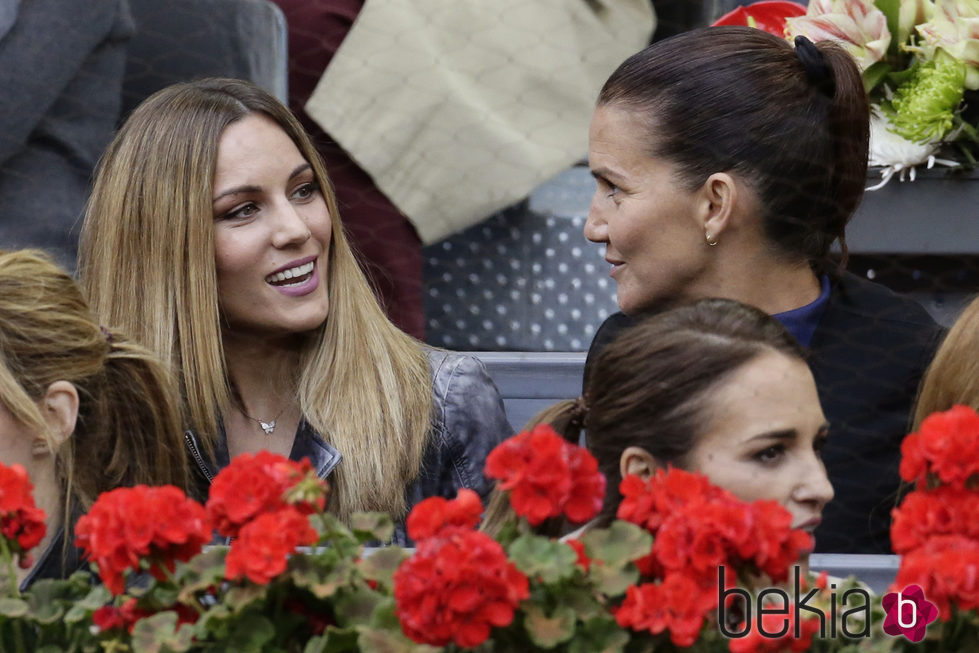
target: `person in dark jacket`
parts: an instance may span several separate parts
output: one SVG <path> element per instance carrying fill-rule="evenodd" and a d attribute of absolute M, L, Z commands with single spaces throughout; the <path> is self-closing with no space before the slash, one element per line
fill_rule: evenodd
<path fill-rule="evenodd" d="M 87 0 L 78 3 L 59 0 L 5 0 L 0 15 L 0 204 L 0 248 L 38 247 L 47 250 L 70 271 L 74 269 L 79 228 L 94 168 L 114 132 L 120 114 L 127 42 L 135 30 L 127 0 Z"/>
<path fill-rule="evenodd" d="M 188 446 L 205 480 L 239 453 L 267 450 L 298 460 L 307 455 L 331 484 L 327 508 L 344 521 L 357 511 L 381 511 L 401 521 L 417 500 L 434 495 L 453 497 L 462 486 L 489 494 L 482 463 L 491 449 L 511 433 L 498 392 L 476 359 L 431 351 L 397 328 L 384 314 L 352 254 L 340 222 L 337 205 L 320 158 L 298 121 L 278 100 L 248 81 L 212 79 L 170 86 L 142 102 L 123 126 L 100 164 L 82 231 L 80 262 L 82 281 L 100 320 L 123 326 L 172 365 L 184 398 Z"/>
<path fill-rule="evenodd" d="M 170 484 L 187 490 L 189 483 L 188 466 L 180 430 L 179 402 L 165 366 L 145 349 L 127 340 L 120 332 L 99 326 L 74 280 L 42 252 L 28 251 L 0 252 L 0 463 L 23 466 L 31 481 L 36 505 L 46 513 L 46 535 L 33 553 L 34 563 L 19 571 L 24 588 L 40 578 L 63 578 L 83 565 L 78 551 L 72 546 L 73 524 L 101 493 L 121 486 Z"/>
<path fill-rule="evenodd" d="M 721 296 L 753 305 L 778 318 L 810 353 L 810 364 L 831 429 L 823 455 L 837 498 L 826 507 L 816 538 L 817 552 L 889 553 L 888 525 L 898 486 L 899 445 L 907 430 L 913 397 L 940 330 L 919 304 L 843 271 L 846 258 L 845 228 L 862 195 L 867 166 L 869 111 L 859 71 L 850 56 L 832 42 L 814 44 L 801 36 L 792 43 L 753 28 L 719 27 L 692 31 L 658 42 L 625 61 L 607 81 L 599 97 L 590 131 L 589 166 L 598 183 L 584 231 L 587 239 L 603 244 L 622 313 L 611 316 L 597 333 L 589 353 L 589 365 L 599 351 L 639 315 L 657 312 L 679 300 Z M 838 263 L 830 253 L 835 243 L 843 257 Z"/>

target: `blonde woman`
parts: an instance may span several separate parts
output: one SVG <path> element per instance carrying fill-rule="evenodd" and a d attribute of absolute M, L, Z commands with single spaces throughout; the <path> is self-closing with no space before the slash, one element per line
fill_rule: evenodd
<path fill-rule="evenodd" d="M 489 492 L 482 472 L 485 455 L 510 432 L 497 391 L 475 358 L 430 350 L 397 329 L 384 315 L 354 259 L 341 226 L 337 205 L 319 157 L 295 117 L 273 97 L 245 81 L 214 79 L 172 86 L 147 99 L 130 117 L 108 149 L 98 172 L 82 232 L 79 272 L 101 320 L 124 328 L 173 365 L 183 396 L 187 443 L 200 471 L 208 480 L 236 454 L 264 449 L 311 461 L 332 486 L 329 508 L 343 519 L 358 510 L 387 511 L 400 520 L 417 500 L 434 495 L 454 496 L 460 486 Z M 406 543 L 405 531 L 399 526 L 394 542 Z"/>
<path fill-rule="evenodd" d="M 39 251 L 0 252 L 0 459 L 6 465 L 21 464 L 33 483 L 36 503 L 47 514 L 47 532 L 33 566 L 20 573 L 24 586 L 40 578 L 65 576 L 81 566 L 77 551 L 71 545 L 74 522 L 101 493 L 119 486 L 171 484 L 187 488 L 188 470 L 179 422 L 179 404 L 165 366 L 143 348 L 126 341 L 120 333 L 99 326 L 74 280 Z"/>
<path fill-rule="evenodd" d="M 912 431 L 917 431 L 922 421 L 932 413 L 947 410 L 958 404 L 967 405 L 979 411 L 979 298 L 976 298 L 964 309 L 947 334 L 925 374 L 917 401 Z"/>

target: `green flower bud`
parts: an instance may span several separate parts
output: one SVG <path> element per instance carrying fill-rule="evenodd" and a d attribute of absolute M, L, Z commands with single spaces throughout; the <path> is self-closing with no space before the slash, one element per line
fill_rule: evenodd
<path fill-rule="evenodd" d="M 899 86 L 891 102 L 884 109 L 893 126 L 893 131 L 908 140 L 920 143 L 939 142 L 953 128 L 956 110 L 963 99 L 966 66 L 960 61 L 938 49 L 934 58 L 919 65 L 910 79 Z"/>

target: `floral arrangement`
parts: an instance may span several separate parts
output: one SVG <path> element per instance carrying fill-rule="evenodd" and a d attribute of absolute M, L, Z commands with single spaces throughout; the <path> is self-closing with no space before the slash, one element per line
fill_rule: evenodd
<path fill-rule="evenodd" d="M 965 406 L 957 406 L 948 411 L 931 415 L 922 422 L 918 431 L 908 436 L 902 444 L 901 478 L 915 487 L 893 512 L 891 538 L 895 552 L 902 555 L 901 565 L 894 583 L 896 587 L 919 586 L 929 601 L 935 604 L 941 628 L 933 632 L 932 649 L 954 651 L 979 650 L 979 493 L 979 413 Z"/>
<path fill-rule="evenodd" d="M 14 561 L 30 565 L 29 552 L 44 536 L 43 514 L 35 507 L 23 468 L 0 466 L 0 550 L 11 580 L 0 596 L 0 651 L 144 652 L 229 651 L 373 652 L 458 650 L 501 651 L 804 651 L 890 650 L 897 641 L 881 632 L 882 611 L 865 604 L 857 621 L 875 636 L 859 640 L 825 634 L 825 622 L 840 623 L 832 589 L 857 588 L 856 580 L 829 584 L 825 573 L 812 583 L 801 579 L 807 610 L 765 610 L 766 585 L 801 581 L 794 563 L 813 544 L 809 534 L 791 529 L 791 515 L 771 500 L 745 503 L 696 474 L 676 469 L 661 470 L 647 480 L 629 476 L 622 480 L 617 518 L 604 526 L 595 523 L 603 504 L 606 483 L 590 453 L 566 442 L 545 425 L 506 440 L 487 459 L 487 473 L 507 495 L 513 515 L 495 537 L 477 529 L 484 507 L 475 492 L 462 489 L 454 499 L 433 497 L 416 504 L 405 524 L 417 548 L 372 547 L 391 538 L 394 524 L 386 514 L 358 514 L 345 526 L 324 510 L 328 488 L 309 465 L 264 452 L 236 457 L 214 480 L 206 505 L 197 504 L 174 487 L 126 487 L 102 494 L 76 527 L 76 543 L 93 565 L 65 580 L 40 580 L 23 593 L 17 588 Z M 940 607 L 944 633 L 954 628 L 957 642 L 979 642 L 975 500 L 979 462 L 979 415 L 958 410 L 931 418 L 905 442 L 902 476 L 919 484 L 895 513 L 894 544 L 907 553 L 897 583 L 917 582 Z M 537 535 L 535 525 L 558 519 L 586 525 L 566 540 Z M 206 547 L 214 531 L 232 538 L 230 546 Z"/>
<path fill-rule="evenodd" d="M 860 69 L 871 104 L 871 139 L 869 164 L 881 169 L 882 181 L 868 191 L 884 186 L 893 176 L 914 178 L 917 165 L 974 168 L 979 140 L 979 23 L 979 0 L 810 0 L 808 7 L 789 2 L 762 2 L 744 7 L 721 18 L 715 24 L 748 24 L 791 39 L 801 34 L 813 41 L 834 40 L 854 57 Z"/>

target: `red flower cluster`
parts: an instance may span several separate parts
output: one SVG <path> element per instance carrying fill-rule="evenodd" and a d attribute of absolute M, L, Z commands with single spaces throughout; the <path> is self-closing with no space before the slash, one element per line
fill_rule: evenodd
<path fill-rule="evenodd" d="M 500 444 L 487 457 L 485 472 L 488 477 L 500 480 L 499 489 L 510 491 L 510 503 L 516 514 L 527 518 L 529 524 L 536 525 L 548 518 L 564 515 L 573 522 L 582 523 L 594 518 L 601 509 L 605 491 L 606 480 L 598 469 L 597 461 L 587 450 L 567 442 L 547 424 L 536 426 L 532 431 L 519 433 Z"/>
<path fill-rule="evenodd" d="M 157 613 L 138 607 L 138 598 L 129 598 L 119 607 L 108 605 L 98 608 L 92 615 L 92 623 L 102 631 L 126 629 L 131 634 L 134 626 L 139 620 Z M 178 618 L 177 622 L 178 626 L 187 623 L 195 623 L 199 617 L 199 613 L 191 607 L 184 604 L 177 604 L 169 610 L 176 612 Z"/>
<path fill-rule="evenodd" d="M 894 510 L 891 534 L 894 550 L 902 555 L 901 564 L 893 586 L 895 592 L 913 584 L 921 586 L 926 598 L 938 607 L 940 620 L 946 621 L 951 618 L 953 605 L 962 610 L 979 610 L 979 475 L 979 414 L 967 406 L 956 406 L 948 411 L 932 414 L 923 421 L 918 431 L 907 436 L 902 444 L 901 476 L 904 480 L 916 482 L 916 489 L 905 497 L 900 507 Z"/>
<path fill-rule="evenodd" d="M 791 529 L 791 515 L 774 501 L 758 501 L 747 504 L 725 490 L 711 485 L 705 476 L 671 468 L 659 471 L 646 481 L 634 476 L 626 476 L 619 487 L 623 498 L 618 511 L 618 517 L 644 527 L 655 536 L 652 552 L 659 567 L 666 571 L 685 571 L 705 583 L 714 583 L 718 566 L 722 564 L 733 566 L 749 563 L 778 583 L 787 577 L 789 566 L 798 560 L 802 552 L 812 549 L 812 538 L 803 531 Z"/>
<path fill-rule="evenodd" d="M 679 647 L 689 647 L 696 641 L 706 614 L 716 608 L 716 593 L 705 593 L 695 580 L 681 573 L 668 574 L 661 583 L 646 583 L 629 587 L 624 601 L 615 612 L 616 621 L 620 626 L 638 631 L 647 630 L 654 635 L 669 630 L 671 642 Z"/>
<path fill-rule="evenodd" d="M 776 653 L 809 651 L 812 646 L 812 639 L 820 630 L 821 622 L 819 618 L 808 614 L 799 623 L 800 637 L 794 638 L 795 626 L 794 605 L 788 605 L 788 614 L 766 614 L 762 616 L 762 629 L 754 628 L 743 638 L 733 638 L 729 640 L 729 650 L 733 653 Z M 782 637 L 771 637 L 761 633 L 776 633 L 787 626 L 787 630 Z M 738 629 L 739 633 L 748 627 L 743 622 Z"/>
<path fill-rule="evenodd" d="M 415 642 L 443 646 L 452 641 L 463 647 L 476 647 L 489 637 L 491 627 L 510 625 L 519 602 L 529 596 L 529 581 L 508 559 L 501 545 L 486 534 L 472 530 L 479 520 L 482 505 L 475 491 L 462 489 L 453 501 L 435 497 L 424 500 L 414 507 L 406 522 L 409 536 L 417 542 L 415 554 L 403 562 L 393 576 L 394 592 L 399 618 L 404 634 Z"/>
<path fill-rule="evenodd" d="M 899 554 L 907 553 L 925 544 L 930 537 L 937 535 L 960 535 L 979 541 L 979 499 L 974 492 L 962 490 L 952 487 L 943 486 L 930 491 L 915 491 L 907 495 L 899 508 L 892 510 L 891 540 L 894 551 Z"/>
<path fill-rule="evenodd" d="M 791 529 L 791 515 L 774 501 L 743 502 L 729 492 L 710 484 L 705 476 L 671 468 L 659 471 L 646 482 L 635 476 L 626 476 L 619 487 L 623 498 L 618 511 L 618 518 L 643 526 L 655 536 L 651 554 L 636 562 L 644 576 L 664 578 L 660 584 L 646 584 L 630 590 L 617 616 L 620 625 L 656 633 L 669 629 L 672 642 L 679 646 L 690 646 L 695 640 L 706 615 L 717 607 L 717 569 L 722 565 L 732 570 L 745 566 L 765 574 L 777 582 L 785 579 L 790 565 L 797 561 L 801 553 L 812 547 L 812 539 L 806 532 Z"/>
<path fill-rule="evenodd" d="M 446 528 L 459 527 L 469 530 L 478 524 L 484 508 L 477 493 L 472 490 L 463 488 L 459 490 L 455 499 L 449 500 L 442 497 L 430 497 L 416 504 L 406 520 L 406 526 L 409 537 L 416 541 L 435 536 Z"/>
<path fill-rule="evenodd" d="M 282 456 L 265 451 L 254 454 L 245 453 L 235 457 L 230 464 L 219 472 L 211 485 L 206 506 L 208 514 L 220 534 L 237 538 L 240 528 L 262 514 L 273 512 L 290 505 L 304 515 L 324 509 L 326 497 L 326 482 L 318 478 L 308 459 L 298 463 Z"/>
<path fill-rule="evenodd" d="M 415 554 L 402 563 L 393 576 L 397 612 L 404 634 L 415 642 L 443 646 L 453 641 L 460 647 L 475 647 L 488 639 L 491 627 L 509 626 L 519 602 L 529 596 L 529 581 L 508 559 L 500 544 L 484 533 L 457 527 L 445 528 L 438 536 L 425 539 L 418 543 Z"/>
<path fill-rule="evenodd" d="M 918 431 L 907 436 L 901 446 L 902 460 L 899 468 L 902 479 L 909 482 L 916 482 L 919 488 L 930 487 L 936 479 L 942 483 L 959 489 L 976 488 L 976 482 L 979 478 L 979 415 L 971 407 L 959 405 L 947 411 L 930 415 L 922 422 Z"/>
<path fill-rule="evenodd" d="M 183 491 L 173 486 L 149 487 L 143 485 L 130 488 L 121 488 L 101 494 L 88 513 L 79 519 L 76 528 L 76 545 L 84 550 L 87 558 L 97 563 L 101 579 L 114 595 L 124 592 L 123 574 L 126 570 L 138 568 L 142 559 L 147 559 L 151 573 L 159 580 L 165 579 L 164 569 L 172 571 L 177 560 L 186 561 L 201 551 L 203 545 L 211 539 L 212 529 L 202 506 L 186 497 Z"/>
<path fill-rule="evenodd" d="M 226 559 L 226 578 L 233 580 L 245 577 L 258 584 L 266 584 L 286 569 L 288 555 L 294 551 L 297 546 L 313 544 L 318 540 L 318 533 L 311 527 L 308 516 L 299 512 L 295 507 L 287 506 L 274 511 L 262 514 L 239 529 L 239 536 L 232 543 Z"/>
<path fill-rule="evenodd" d="M 951 604 L 962 610 L 974 610 L 979 608 L 979 540 L 958 535 L 938 535 L 928 539 L 925 543 L 902 556 L 900 568 L 893 585 L 900 590 L 915 583 L 921 587 L 926 598 L 938 607 L 940 620 L 947 621 L 951 616 Z"/>
<path fill-rule="evenodd" d="M 34 562 L 28 551 L 39 544 L 46 532 L 45 513 L 36 507 L 32 493 L 33 488 L 25 469 L 19 464 L 7 466 L 0 463 L 0 535 L 5 538 L 12 553 L 19 556 L 19 565 L 23 568 L 29 568 Z"/>

